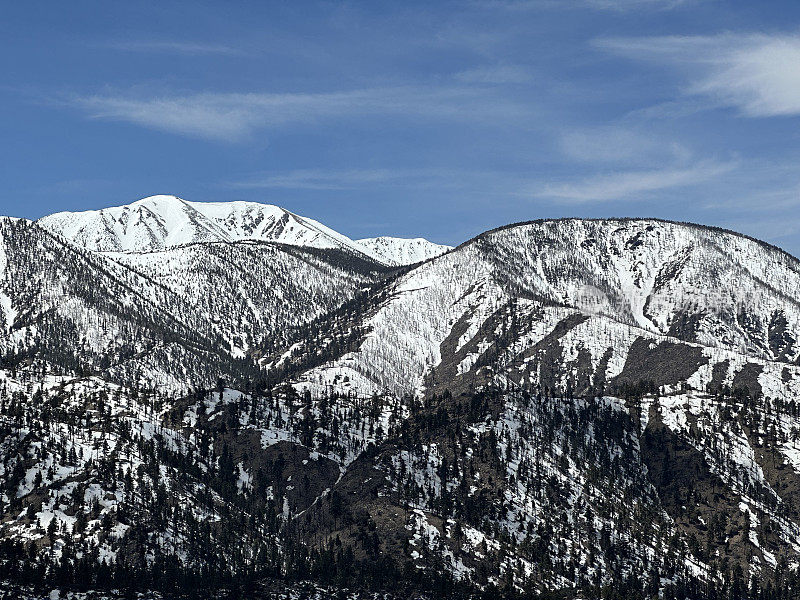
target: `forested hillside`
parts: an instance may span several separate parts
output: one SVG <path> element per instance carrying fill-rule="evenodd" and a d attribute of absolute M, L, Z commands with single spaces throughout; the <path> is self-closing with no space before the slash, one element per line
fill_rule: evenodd
<path fill-rule="evenodd" d="M 172 201 L 116 210 L 114 223 L 98 238 L 97 216 L 50 218 L 47 226 L 22 220 L 0 219 L 0 580 L 10 593 L 46 594 L 51 589 L 123 597 L 139 592 L 170 597 L 384 597 L 789 599 L 800 595 L 800 262 L 776 248 L 728 231 L 656 220 L 538 220 L 490 231 L 444 254 L 417 243 L 373 242 L 362 252 L 322 225 L 294 239 L 267 239 L 263 226 L 231 238 L 258 209 L 235 206 L 160 214 Z M 175 240 L 169 228 L 153 247 L 93 246 L 85 240 L 135 240 L 122 222 L 148 207 L 150 232 L 195 214 L 192 227 L 228 232 L 228 239 Z"/>

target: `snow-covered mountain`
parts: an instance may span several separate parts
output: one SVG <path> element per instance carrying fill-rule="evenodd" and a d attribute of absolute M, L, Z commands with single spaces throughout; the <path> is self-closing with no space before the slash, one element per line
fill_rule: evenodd
<path fill-rule="evenodd" d="M 197 374 L 201 364 L 209 364 L 208 351 L 217 347 L 221 341 L 202 315 L 191 309 L 185 301 L 156 282 L 100 255 L 89 252 L 49 232 L 29 221 L 2 218 L 0 224 L 0 292 L 3 327 L 0 345 L 3 366 L 30 366 L 54 373 L 84 374 L 88 372 L 115 370 L 126 371 L 134 363 L 139 363 L 152 380 L 165 382 L 171 379 L 162 367 L 172 364 L 182 376 Z M 154 363 L 149 360 L 157 354 L 162 357 Z"/>
<path fill-rule="evenodd" d="M 800 268 L 796 259 L 777 249 L 733 233 L 703 227 L 651 220 L 560 220 L 519 225 L 490 232 L 401 276 L 393 282 L 389 301 L 381 303 L 361 326 L 370 330 L 358 350 L 308 375 L 308 380 L 327 384 L 347 373 L 351 387 L 359 381 L 365 392 L 388 387 L 397 391 L 418 389 L 429 370 L 442 364 L 445 351 L 458 354 L 478 334 L 486 337 L 487 324 L 508 302 L 516 302 L 526 326 L 532 328 L 524 344 L 535 345 L 561 321 L 570 317 L 582 321 L 577 331 L 565 337 L 572 345 L 564 356 L 575 356 L 582 347 L 595 368 L 605 359 L 611 377 L 617 374 L 624 364 L 630 345 L 637 337 L 690 344 L 707 352 L 727 352 L 754 360 L 797 364 L 800 354 L 798 335 L 800 328 Z M 456 365 L 460 374 L 489 347 L 487 341 Z"/>
<path fill-rule="evenodd" d="M 244 241 L 236 243 L 215 243 L 193 244 L 144 253 L 105 253 L 104 256 L 160 284 L 190 305 L 192 312 L 206 317 L 214 331 L 227 342 L 225 349 L 236 357 L 242 357 L 268 340 L 272 346 L 285 336 L 287 331 L 335 309 L 363 288 L 383 278 L 387 271 L 382 265 L 342 250 L 259 242 Z"/>
<path fill-rule="evenodd" d="M 494 525 L 507 533 L 495 536 L 476 524 L 472 546 L 502 548 L 509 536 L 522 546 L 527 538 L 523 531 L 551 531 L 538 539 L 577 539 L 569 527 L 552 532 L 553 514 L 573 523 L 575 502 L 601 510 L 597 503 L 626 504 L 613 489 L 659 511 L 679 536 L 737 539 L 723 550 L 715 541 L 707 552 L 697 550 L 685 564 L 701 573 L 714 573 L 718 557 L 742 565 L 744 578 L 765 576 L 780 564 L 780 556 L 799 560 L 800 488 L 782 482 L 800 477 L 797 408 L 800 397 L 800 261 L 775 247 L 720 229 L 654 220 L 588 220 L 568 219 L 518 224 L 489 232 L 401 275 L 376 291 L 360 319 L 333 317 L 318 336 L 299 339 L 293 354 L 297 367 L 293 382 L 296 390 L 318 396 L 335 391 L 350 398 L 386 394 L 394 398 L 423 397 L 430 407 L 425 426 L 439 431 L 419 446 L 388 445 L 370 464 L 339 483 L 346 498 L 377 495 L 372 511 L 391 515 L 407 502 L 409 486 L 435 491 L 420 494 L 410 526 L 458 567 L 454 570 L 474 575 L 481 569 L 454 532 L 436 522 L 462 518 L 460 510 L 441 509 L 439 503 L 473 494 L 462 490 L 463 470 L 442 476 L 471 442 L 452 445 L 452 436 L 460 436 L 456 416 L 487 400 L 469 434 L 510 454 L 503 468 L 488 478 L 505 481 L 502 490 L 476 485 L 503 506 Z M 585 410 L 633 417 L 611 455 L 629 455 L 625 478 L 605 489 L 605 500 L 585 492 L 594 475 L 581 473 L 586 456 L 565 457 L 571 444 L 586 447 L 579 431 L 552 432 L 562 418 L 580 423 Z M 539 480 L 529 472 L 558 473 L 556 503 L 531 492 Z M 323 364 L 303 364 L 311 349 L 332 346 L 337 338 L 351 340 Z M 564 447 L 545 460 L 539 453 L 540 435 Z M 542 565 L 505 563 L 500 550 L 500 569 L 537 572 Z M 645 562 L 664 548 L 647 544 L 633 544 Z M 720 516 L 730 525 L 708 535 L 708 522 Z M 394 536 L 395 528 L 379 524 L 380 536 Z M 634 483 L 639 473 L 647 473 L 648 480 Z M 359 341 L 353 343 L 351 331 L 361 332 Z M 590 552 L 574 559 L 584 565 Z M 376 490 L 370 482 L 383 476 Z M 619 544 L 631 544 L 622 533 Z"/>
<path fill-rule="evenodd" d="M 183 390 L 195 385 L 207 385 L 221 377 L 257 376 L 258 369 L 247 353 L 268 342 L 275 346 L 290 330 L 334 309 L 385 276 L 386 269 L 373 261 L 336 248 L 327 250 L 261 242 L 189 244 L 146 253 L 91 252 L 47 230 L 38 223 L 17 219 L 0 218 L 0 356 L 4 365 L 37 364 L 54 373 L 102 374 L 110 380 L 139 386 Z"/>
<path fill-rule="evenodd" d="M 133 581 L 169 592 L 215 584 L 231 592 L 310 578 L 319 584 L 390 589 L 404 597 L 480 594 L 489 597 L 743 598 L 748 585 L 782 598 L 798 597 L 800 551 L 800 261 L 776 248 L 730 231 L 653 219 L 541 220 L 491 230 L 453 249 L 420 240 L 381 238 L 353 241 L 313 221 L 264 204 L 191 202 L 156 196 L 125 207 L 54 215 L 35 222 L 0 218 L 0 579 L 10 572 L 60 585 L 74 585 L 73 572 L 109 589 Z"/>
<path fill-rule="evenodd" d="M 190 202 L 174 196 L 160 195 L 145 198 L 127 205 L 80 212 L 61 212 L 41 218 L 39 224 L 89 250 L 104 252 L 149 252 L 182 245 L 207 242 L 267 241 L 290 245 L 323 249 L 339 249 L 392 266 L 411 263 L 433 254 L 436 245 L 421 239 L 405 240 L 394 238 L 377 238 L 369 243 L 356 242 L 312 219 L 297 215 L 277 206 L 246 201 L 216 202 Z"/>
<path fill-rule="evenodd" d="M 379 256 L 384 263 L 397 266 L 415 264 L 443 254 L 452 248 L 451 246 L 436 244 L 423 238 L 402 238 L 383 236 L 355 240 L 372 254 Z"/>

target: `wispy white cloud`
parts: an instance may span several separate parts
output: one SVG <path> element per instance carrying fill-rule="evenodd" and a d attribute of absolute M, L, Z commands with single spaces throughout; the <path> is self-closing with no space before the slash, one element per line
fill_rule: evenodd
<path fill-rule="evenodd" d="M 285 172 L 260 175 L 231 183 L 231 187 L 243 189 L 267 189 L 271 188 L 288 189 L 328 190 L 352 189 L 368 185 L 382 184 L 407 179 L 411 176 L 417 177 L 428 172 L 421 172 L 417 170 L 377 169 L 352 169 L 338 170 L 316 169 L 301 169 Z"/>
<path fill-rule="evenodd" d="M 707 162 L 684 168 L 669 168 L 649 170 L 625 171 L 593 176 L 577 181 L 549 185 L 535 192 L 536 196 L 578 203 L 599 202 L 615 200 L 627 200 L 653 192 L 671 188 L 678 188 L 696 185 L 711 180 L 727 173 L 735 168 L 735 163 Z"/>
<path fill-rule="evenodd" d="M 566 157 L 577 161 L 589 163 L 620 163 L 628 166 L 637 165 L 642 166 L 655 163 L 662 164 L 686 164 L 692 157 L 692 151 L 681 143 L 673 140 L 666 140 L 649 132 L 645 132 L 619 125 L 607 125 L 603 126 L 579 128 L 565 131 L 560 134 L 559 147 Z"/>
<path fill-rule="evenodd" d="M 187 41 L 151 40 L 140 40 L 138 41 L 122 41 L 103 44 L 104 47 L 130 52 L 178 54 L 191 56 L 196 55 L 228 55 L 233 56 L 246 54 L 243 50 L 229 45 Z"/>
<path fill-rule="evenodd" d="M 697 0 L 576 0 L 576 3 L 587 5 L 602 10 L 620 11 L 650 9 L 668 10 L 694 3 Z"/>
<path fill-rule="evenodd" d="M 467 70 L 458 73 L 454 76 L 457 80 L 469 83 L 494 84 L 519 84 L 531 82 L 532 78 L 530 71 L 526 67 L 519 65 L 490 65 Z"/>
<path fill-rule="evenodd" d="M 728 173 L 736 167 L 736 163 L 704 162 L 690 167 L 619 171 L 589 176 L 583 179 L 544 185 L 535 178 L 507 172 L 437 168 L 307 169 L 255 174 L 225 184 L 232 189 L 341 190 L 392 188 L 415 188 L 433 190 L 466 190 L 480 194 L 499 193 L 508 198 L 527 198 L 534 197 L 570 203 L 604 202 L 613 200 L 648 199 L 647 194 L 659 190 L 697 185 Z"/>
<path fill-rule="evenodd" d="M 123 121 L 154 129 L 185 135 L 224 141 L 234 141 L 246 138 L 258 130 L 286 125 L 319 122 L 327 119 L 384 115 L 435 118 L 441 120 L 461 120 L 495 122 L 508 118 L 521 119 L 532 114 L 531 107 L 494 94 L 488 90 L 475 89 L 467 86 L 430 88 L 409 86 L 315 93 L 206 93 L 177 96 L 149 97 L 118 95 L 73 96 L 65 100 L 68 104 L 83 111 L 90 118 Z"/>
<path fill-rule="evenodd" d="M 800 115 L 800 35 L 737 34 L 727 33 L 713 36 L 680 36 L 602 39 L 595 42 L 599 47 L 632 59 L 656 62 L 686 73 L 689 83 L 684 91 L 688 94 L 707 98 L 712 106 L 725 106 L 737 108 L 746 116 L 757 117 Z M 677 108 L 671 103 L 665 106 L 669 113 Z"/>
<path fill-rule="evenodd" d="M 503 173 L 489 171 L 473 170 L 468 171 L 433 167 L 427 168 L 413 168 L 394 167 L 388 168 L 354 169 L 299 169 L 281 172 L 265 173 L 256 174 L 228 183 L 228 187 L 242 189 L 285 189 L 308 190 L 342 190 L 387 187 L 400 188 L 455 189 L 467 188 L 484 190 L 506 186 L 511 191 L 519 183 L 519 179 Z"/>
<path fill-rule="evenodd" d="M 685 5 L 694 4 L 704 0 L 479 0 L 475 3 L 488 8 L 503 8 L 509 10 L 539 10 L 546 9 L 551 10 L 555 9 L 560 10 L 590 9 L 606 11 L 624 12 L 638 10 L 671 10 Z"/>

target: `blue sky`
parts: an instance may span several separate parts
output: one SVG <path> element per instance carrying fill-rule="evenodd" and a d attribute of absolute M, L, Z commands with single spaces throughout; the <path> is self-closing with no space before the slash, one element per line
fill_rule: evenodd
<path fill-rule="evenodd" d="M 123 204 L 156 193 L 174 194 L 190 200 L 252 200 L 273 203 L 318 219 L 352 237 L 379 235 L 424 236 L 438 242 L 457 243 L 494 226 L 533 218 L 567 216 L 652 216 L 724 226 L 759 237 L 800 256 L 800 3 L 795 1 L 647 0 L 480 0 L 459 2 L 376 2 L 6 3 L 0 26 L 0 174 L 4 185 L 0 213 L 34 218 L 60 210 L 78 210 Z"/>

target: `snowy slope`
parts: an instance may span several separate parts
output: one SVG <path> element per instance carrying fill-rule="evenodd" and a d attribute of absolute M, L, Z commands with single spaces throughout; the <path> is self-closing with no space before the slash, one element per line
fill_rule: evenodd
<path fill-rule="evenodd" d="M 193 244 L 144 253 L 104 253 L 107 257 L 159 283 L 184 300 L 195 314 L 203 315 L 220 337 L 228 341 L 228 349 L 233 356 L 241 357 L 266 339 L 280 339 L 286 331 L 337 307 L 350 298 L 363 286 L 372 283 L 383 275 L 384 269 L 369 260 L 360 260 L 354 257 L 346 261 L 337 260 L 342 256 L 351 257 L 338 250 L 314 250 L 291 245 L 257 242 L 242 242 L 234 244 L 219 243 Z"/>
<path fill-rule="evenodd" d="M 145 252 L 198 242 L 229 242 L 245 240 L 272 241 L 287 244 L 326 249 L 341 249 L 377 260 L 378 256 L 355 242 L 314 220 L 299 216 L 277 206 L 250 202 L 191 202 L 172 196 L 160 195 L 145 198 L 127 205 L 83 212 L 63 212 L 43 217 L 38 223 L 89 250 L 107 252 Z"/>
<path fill-rule="evenodd" d="M 306 248 L 285 244 L 258 242 L 188 244 L 146 253 L 90 252 L 30 221 L 0 218 L 0 337 L 0 355 L 4 364 L 22 364 L 33 360 L 58 373 L 100 373 L 112 380 L 182 390 L 199 381 L 212 382 L 218 377 L 258 376 L 259 368 L 247 353 L 266 342 L 277 345 L 289 331 L 342 304 L 360 291 L 386 275 L 387 268 L 343 250 Z"/>
<path fill-rule="evenodd" d="M 186 385 L 183 378 L 207 371 L 210 356 L 220 346 L 220 339 L 206 317 L 192 308 L 184 299 L 158 283 L 100 254 L 88 252 L 28 221 L 0 219 L 0 255 L 5 265 L 0 274 L 0 293 L 4 335 L 0 336 L 0 350 L 5 365 L 32 364 L 56 373 L 95 372 L 115 373 L 132 381 L 151 382 L 182 388 Z"/>
<path fill-rule="evenodd" d="M 366 393 L 385 388 L 398 392 L 420 388 L 425 375 L 442 363 L 460 358 L 462 373 L 492 345 L 487 332 L 492 314 L 516 300 L 528 337 L 519 336 L 520 355 L 552 333 L 557 324 L 571 316 L 572 320 L 588 319 L 563 336 L 562 360 L 576 359 L 579 347 L 587 350 L 595 369 L 607 351 L 611 353 L 610 365 L 621 368 L 636 337 L 665 340 L 737 354 L 753 360 L 797 363 L 800 353 L 797 333 L 800 329 L 800 263 L 786 253 L 740 235 L 715 229 L 653 220 L 557 220 L 518 225 L 489 232 L 447 254 L 420 265 L 394 282 L 390 298 L 364 320 L 363 327 L 369 331 L 358 350 L 308 372 L 300 384 L 328 385 L 346 375 L 353 386 L 357 381 Z M 457 354 L 471 340 L 476 347 L 471 358 Z M 503 324 L 493 323 L 492 331 Z"/>
<path fill-rule="evenodd" d="M 443 254 L 452 248 L 451 246 L 436 244 L 423 238 L 402 238 L 383 236 L 355 240 L 373 254 L 379 255 L 386 264 L 399 266 L 418 263 Z"/>
<path fill-rule="evenodd" d="M 8 331 L 12 326 L 16 317 L 18 307 L 15 307 L 12 299 L 5 290 L 6 285 L 0 286 L 0 331 Z M 6 225 L 14 222 L 16 220 L 6 217 L 0 217 L 0 281 L 6 280 L 8 261 L 4 236 L 4 232 Z"/>

